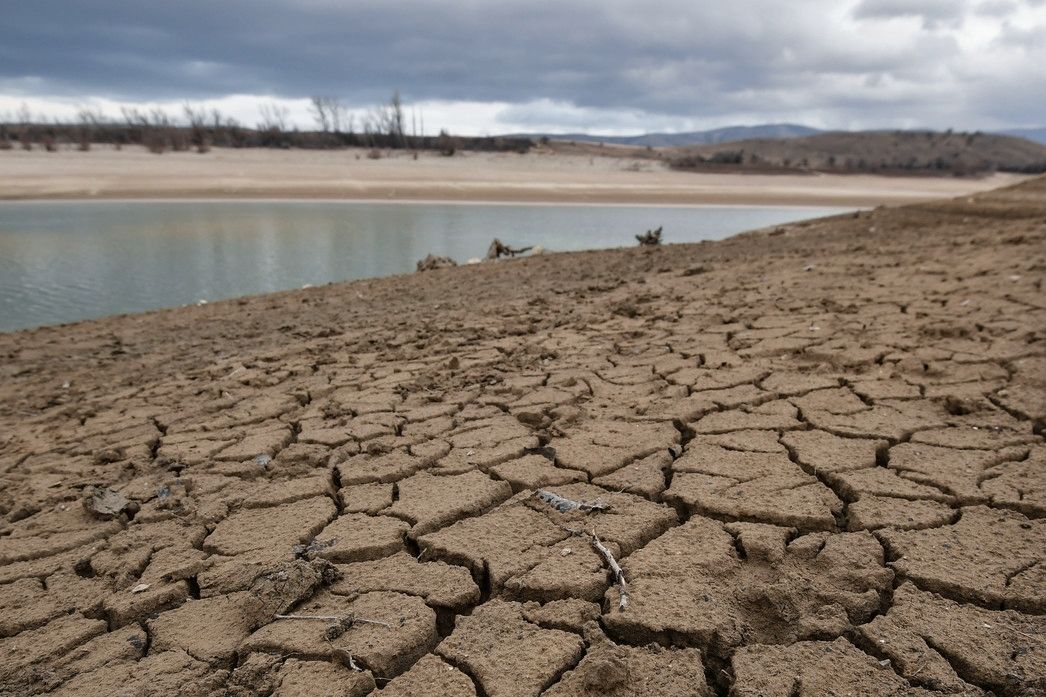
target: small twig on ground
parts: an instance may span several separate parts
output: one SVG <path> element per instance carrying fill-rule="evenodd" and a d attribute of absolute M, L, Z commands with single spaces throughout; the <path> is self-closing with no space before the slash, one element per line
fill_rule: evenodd
<path fill-rule="evenodd" d="M 603 557 L 614 576 L 614 581 L 620 587 L 619 610 L 624 611 L 627 607 L 629 600 L 627 585 L 624 576 L 623 571 L 611 552 L 598 538 L 594 533 L 591 533 L 591 541 L 593 546 Z"/>
<path fill-rule="evenodd" d="M 619 610 L 623 611 L 627 608 L 630 597 L 622 569 L 610 550 L 599 539 L 595 532 L 590 533 L 560 525 L 560 528 L 574 536 L 583 536 L 588 537 L 592 545 L 602 557 L 613 574 L 615 583 L 620 588 Z"/>
<path fill-rule="evenodd" d="M 324 637 L 330 647 L 332 654 L 336 654 L 341 653 L 345 655 L 349 668 L 356 672 L 364 672 L 365 669 L 359 666 L 351 653 L 342 649 L 336 649 L 334 642 L 344 631 L 342 625 L 339 624 L 329 627 Z M 339 631 L 331 631 L 333 630 L 341 630 Z"/>
<path fill-rule="evenodd" d="M 536 497 L 552 506 L 563 513 L 575 510 L 590 511 L 600 511 L 609 509 L 610 505 L 600 499 L 592 501 L 577 501 L 563 497 L 550 491 L 538 489 L 535 493 Z"/>

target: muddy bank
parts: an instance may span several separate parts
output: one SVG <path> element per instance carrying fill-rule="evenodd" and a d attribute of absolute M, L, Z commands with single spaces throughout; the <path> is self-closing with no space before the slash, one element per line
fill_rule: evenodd
<path fill-rule="evenodd" d="M 990 194 L 790 225 L 714 243 L 547 255 L 0 335 L 0 694 L 108 695 L 118 687 L 159 695 L 310 695 L 333 684 L 349 695 L 739 695 L 1032 695 L 1046 687 L 1044 551 L 1046 547 L 1046 301 L 1046 179 Z M 610 574 L 608 558 L 621 564 L 625 585 Z"/>

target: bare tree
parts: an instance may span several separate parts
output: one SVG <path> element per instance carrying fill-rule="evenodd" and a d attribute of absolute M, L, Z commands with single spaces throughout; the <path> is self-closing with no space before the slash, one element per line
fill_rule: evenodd
<path fill-rule="evenodd" d="M 370 146 L 376 145 L 377 138 L 382 135 L 385 122 L 384 111 L 384 106 L 378 106 L 364 114 L 361 120 L 361 126 L 366 144 Z"/>
<path fill-rule="evenodd" d="M 337 134 L 342 132 L 342 128 L 346 121 L 347 115 L 347 108 L 336 98 L 330 98 L 328 105 L 328 111 L 331 121 L 332 130 Z M 351 126 L 349 129 L 351 133 Z"/>
<path fill-rule="evenodd" d="M 155 127 L 169 128 L 171 125 L 171 121 L 170 117 L 165 110 L 159 107 L 156 107 L 149 111 L 149 119 L 151 124 Z"/>
<path fill-rule="evenodd" d="M 5 111 L 0 118 L 0 150 L 9 150 L 13 148 L 13 146 L 10 141 L 10 134 L 12 124 L 13 125 L 14 119 L 9 113 Z"/>
<path fill-rule="evenodd" d="M 390 100 L 386 113 L 387 117 L 386 132 L 402 146 L 405 145 L 404 140 L 404 120 L 402 103 L 399 91 L 397 89 Z"/>
<path fill-rule="evenodd" d="M 104 114 L 99 110 L 93 110 L 87 107 L 81 107 L 77 113 L 79 144 L 79 151 L 89 151 L 99 126 L 106 121 Z"/>
<path fill-rule="evenodd" d="M 207 122 L 208 112 L 202 107 L 194 107 L 187 102 L 183 107 L 185 115 L 190 127 L 190 140 L 192 145 L 196 147 L 198 153 L 204 154 L 210 150 L 210 139 L 207 129 Z"/>
<path fill-rule="evenodd" d="M 31 112 L 27 104 L 23 102 L 20 106 L 16 115 L 19 125 L 19 139 L 23 150 L 32 150 L 32 141 L 30 129 L 32 118 Z"/>
<path fill-rule="evenodd" d="M 416 110 L 412 105 L 411 110 L 411 130 L 412 134 L 411 139 L 412 143 L 412 147 L 416 148 L 418 135 L 417 126 L 417 115 Z M 415 159 L 417 155 L 415 151 Z"/>
<path fill-rule="evenodd" d="M 321 131 L 326 132 L 341 133 L 343 124 L 346 120 L 347 110 L 338 98 L 330 96 L 314 96 L 310 98 L 313 117 Z"/>
<path fill-rule="evenodd" d="M 259 126 L 259 130 L 269 131 L 281 134 L 287 130 L 287 122 L 289 115 L 289 109 L 277 103 L 262 103 L 259 108 L 261 119 Z"/>
<path fill-rule="evenodd" d="M 32 120 L 31 111 L 27 104 L 23 102 L 18 109 L 16 118 L 21 125 L 26 126 L 30 124 Z"/>
<path fill-rule="evenodd" d="M 320 130 L 325 133 L 330 131 L 331 122 L 328 110 L 328 100 L 331 98 L 320 96 L 314 96 L 310 98 L 313 116 Z"/>
<path fill-rule="evenodd" d="M 124 114 L 129 122 L 136 122 L 142 130 L 142 142 L 151 153 L 162 154 L 170 144 L 173 149 L 179 149 L 179 144 L 172 141 L 171 122 L 169 115 L 161 108 L 153 108 L 147 115 L 135 109 L 127 109 Z"/>
<path fill-rule="evenodd" d="M 122 116 L 128 127 L 145 127 L 149 126 L 149 120 L 147 116 L 136 108 L 123 106 L 121 109 Z"/>
<path fill-rule="evenodd" d="M 398 89 L 393 94 L 388 104 L 379 104 L 368 111 L 363 120 L 364 133 L 372 140 L 374 136 L 382 136 L 386 139 L 388 144 L 394 147 L 405 147 L 405 123 L 402 101 Z"/>

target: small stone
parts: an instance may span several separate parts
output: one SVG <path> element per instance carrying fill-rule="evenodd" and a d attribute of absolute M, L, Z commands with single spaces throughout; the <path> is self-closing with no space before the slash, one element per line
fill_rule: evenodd
<path fill-rule="evenodd" d="M 83 504 L 86 510 L 94 516 L 105 519 L 110 519 L 119 516 L 124 510 L 129 508 L 129 502 L 124 495 L 110 488 L 100 488 L 91 486 L 85 489 L 84 493 Z"/>

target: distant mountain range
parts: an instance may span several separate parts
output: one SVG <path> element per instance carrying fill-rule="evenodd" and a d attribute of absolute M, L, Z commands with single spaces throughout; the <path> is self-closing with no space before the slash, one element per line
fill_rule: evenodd
<path fill-rule="evenodd" d="M 716 144 L 756 138 L 781 139 L 811 135 L 821 132 L 817 129 L 796 124 L 765 124 L 767 125 L 727 127 L 703 131 L 676 133 L 652 133 L 633 136 L 606 136 L 577 133 L 565 134 L 553 134 L 531 133 L 518 135 L 536 140 L 544 137 L 559 141 L 592 142 L 643 147 L 674 147 L 692 145 Z"/>
<path fill-rule="evenodd" d="M 804 137 L 827 132 L 823 130 L 796 124 L 783 123 L 748 126 L 727 127 L 702 131 L 675 133 L 652 133 L 633 136 L 604 136 L 579 133 L 559 134 L 525 133 L 513 135 L 537 140 L 544 137 L 559 141 L 592 142 L 643 147 L 675 147 L 699 145 L 712 145 L 752 139 L 784 139 Z M 1046 144 L 1046 128 L 1025 128 L 995 131 L 994 133 L 1021 137 L 1042 144 Z"/>
<path fill-rule="evenodd" d="M 1039 128 L 1024 128 L 999 131 L 997 133 L 1025 138 L 1041 144 L 1046 144 L 1046 126 Z"/>

